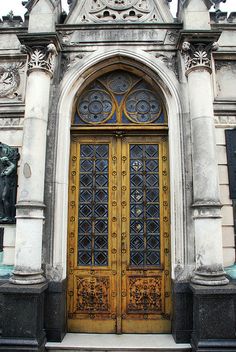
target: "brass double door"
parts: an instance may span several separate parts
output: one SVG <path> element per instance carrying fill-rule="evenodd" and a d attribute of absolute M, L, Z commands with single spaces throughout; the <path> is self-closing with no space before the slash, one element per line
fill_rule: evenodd
<path fill-rule="evenodd" d="M 167 138 L 162 136 L 122 136 L 118 135 L 112 136 L 72 136 L 70 167 L 69 200 L 68 263 L 68 331 L 73 332 L 116 333 L 165 333 L 170 331 L 171 300 L 170 291 L 170 250 L 169 219 L 169 190 Z"/>

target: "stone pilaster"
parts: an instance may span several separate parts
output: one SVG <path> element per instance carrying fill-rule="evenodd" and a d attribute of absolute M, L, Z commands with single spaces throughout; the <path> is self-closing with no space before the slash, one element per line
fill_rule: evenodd
<path fill-rule="evenodd" d="M 23 145 L 21 155 L 21 164 L 19 176 L 19 184 L 17 209 L 16 218 L 17 222 L 16 229 L 15 267 L 10 281 L 15 284 L 34 284 L 43 282 L 45 280 L 41 267 L 42 238 L 44 217 L 44 188 L 45 170 L 47 129 L 49 102 L 51 79 L 53 75 L 54 67 L 54 61 L 57 55 L 57 49 L 55 45 L 55 37 L 43 39 L 39 36 L 25 36 L 19 40 L 23 43 L 22 51 L 26 53 L 28 57 L 28 76 L 26 92 L 24 127 L 23 132 Z"/>
<path fill-rule="evenodd" d="M 213 100 L 211 74 L 211 60 L 212 50 L 217 50 L 217 45 L 216 41 L 220 34 L 209 32 L 192 33 L 186 31 L 182 36 L 182 43 L 181 48 L 185 63 L 185 67 L 188 83 L 192 136 L 193 174 L 193 212 L 195 231 L 196 269 L 192 282 L 202 285 L 223 285 L 228 283 L 223 267 L 222 231 L 221 218 L 221 207 L 220 198 L 216 147 L 214 125 Z"/>

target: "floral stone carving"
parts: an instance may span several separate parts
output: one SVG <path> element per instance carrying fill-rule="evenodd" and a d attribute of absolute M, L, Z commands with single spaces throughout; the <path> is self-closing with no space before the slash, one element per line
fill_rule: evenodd
<path fill-rule="evenodd" d="M 30 47 L 23 45 L 21 47 L 21 51 L 27 54 L 28 54 L 29 58 L 28 66 L 28 70 L 33 70 L 37 69 L 44 70 L 50 73 L 52 75 L 54 71 L 55 59 L 58 54 L 55 46 L 52 42 L 45 47 L 44 46 Z"/>
<path fill-rule="evenodd" d="M 201 67 L 205 67 L 209 69 L 211 69 L 211 55 L 212 51 L 217 50 L 219 45 L 216 42 L 212 43 L 192 43 L 185 41 L 182 45 L 182 53 L 184 57 L 186 73 L 191 69 L 194 68 Z"/>

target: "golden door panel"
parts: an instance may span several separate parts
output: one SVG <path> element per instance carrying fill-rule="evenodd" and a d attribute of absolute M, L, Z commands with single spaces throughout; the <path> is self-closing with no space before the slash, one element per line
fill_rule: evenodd
<path fill-rule="evenodd" d="M 152 136 L 132 137 L 111 137 L 107 136 L 87 137 L 74 136 L 72 140 L 69 194 L 69 233 L 68 264 L 69 270 L 68 293 L 68 321 L 69 331 L 92 332 L 135 333 L 164 333 L 170 331 L 170 315 L 171 311 L 170 292 L 169 233 L 169 203 L 167 141 L 165 137 Z"/>

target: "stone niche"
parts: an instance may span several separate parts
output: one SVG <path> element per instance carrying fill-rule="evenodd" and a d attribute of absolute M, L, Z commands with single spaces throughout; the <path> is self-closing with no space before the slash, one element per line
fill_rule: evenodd
<path fill-rule="evenodd" d="M 216 60 L 215 62 L 216 74 L 216 99 L 219 100 L 235 100 L 236 98 L 236 91 L 235 87 L 236 77 L 236 59 L 234 60 Z"/>
<path fill-rule="evenodd" d="M 14 103 L 18 102 L 20 103 L 24 101 L 24 96 L 26 76 L 26 64 L 25 59 L 21 58 L 17 59 L 17 58 L 12 59 L 0 58 L 0 103 L 9 103 L 13 102 Z"/>

